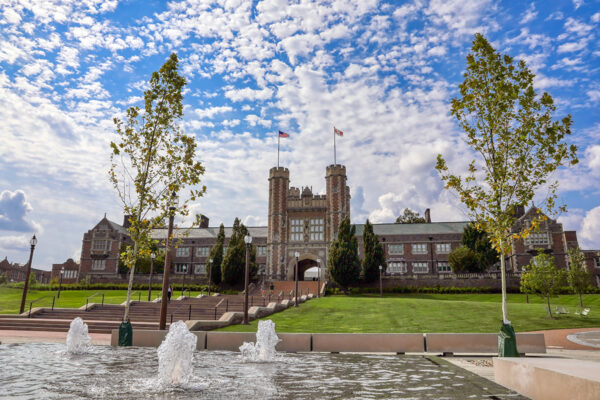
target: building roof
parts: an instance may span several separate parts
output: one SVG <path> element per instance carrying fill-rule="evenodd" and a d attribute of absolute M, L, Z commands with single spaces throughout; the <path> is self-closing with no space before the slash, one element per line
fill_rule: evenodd
<path fill-rule="evenodd" d="M 178 238 L 183 238 L 187 237 L 192 238 L 216 238 L 219 231 L 219 227 L 210 227 L 208 228 L 184 228 L 174 229 L 174 236 Z M 246 227 L 252 237 L 267 237 L 268 227 Z M 166 239 L 168 230 L 166 228 L 152 229 L 151 237 L 159 240 Z M 225 227 L 224 229 L 226 239 L 232 236 L 232 227 Z"/>
<path fill-rule="evenodd" d="M 379 236 L 394 235 L 425 235 L 448 234 L 462 234 L 465 227 L 471 222 L 467 221 L 461 222 L 436 222 L 428 223 L 406 224 L 395 223 L 379 224 L 373 224 L 373 230 L 375 234 Z M 362 236 L 364 229 L 364 224 L 356 224 L 356 236 Z"/>

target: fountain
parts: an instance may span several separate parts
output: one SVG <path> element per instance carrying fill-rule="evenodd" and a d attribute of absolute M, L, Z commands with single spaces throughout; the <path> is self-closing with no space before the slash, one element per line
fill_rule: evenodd
<path fill-rule="evenodd" d="M 88 333 L 88 325 L 79 317 L 77 317 L 71 322 L 66 341 L 67 349 L 68 354 L 84 354 L 89 351 L 91 339 Z"/>
<path fill-rule="evenodd" d="M 187 384 L 192 374 L 193 366 L 193 354 L 196 349 L 197 341 L 197 336 L 191 333 L 183 321 L 178 321 L 170 326 L 168 334 L 157 350 L 159 367 L 158 368 L 159 379 L 163 385 L 176 385 Z"/>
<path fill-rule="evenodd" d="M 276 353 L 275 347 L 280 340 L 277 336 L 275 330 L 275 323 L 270 320 L 262 320 L 258 322 L 258 327 L 256 335 L 256 343 L 252 343 L 244 342 L 240 349 L 243 359 L 247 361 L 258 362 L 270 362 L 274 360 Z"/>

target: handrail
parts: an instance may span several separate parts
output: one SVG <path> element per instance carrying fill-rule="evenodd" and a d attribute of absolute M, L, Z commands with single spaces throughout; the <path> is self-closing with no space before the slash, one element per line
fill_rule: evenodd
<path fill-rule="evenodd" d="M 217 313 L 217 309 L 221 304 L 222 303 L 227 299 L 225 298 L 221 299 L 214 308 L 214 317 L 215 321 L 217 318 L 216 319 Z M 228 307 L 228 299 L 227 301 L 227 309 Z"/>
<path fill-rule="evenodd" d="M 130 295 L 130 299 L 133 298 L 133 297 L 137 292 L 138 296 L 138 302 L 141 302 L 141 293 L 140 291 L 136 291 L 134 292 Z"/>
<path fill-rule="evenodd" d="M 86 306 L 85 311 L 88 311 L 88 304 L 90 299 L 96 296 L 102 296 L 102 307 L 104 304 L 104 300 L 105 294 L 101 292 L 98 292 L 86 298 Z"/>
<path fill-rule="evenodd" d="M 52 303 L 52 310 L 54 309 L 55 301 L 56 296 L 52 295 L 47 295 L 30 301 L 29 307 L 28 318 L 31 316 L 32 304 L 40 300 L 46 298 L 51 297 L 53 298 Z"/>
<path fill-rule="evenodd" d="M 192 319 L 191 318 L 192 303 L 181 303 L 183 304 L 179 304 L 175 310 L 171 312 L 170 322 L 172 325 L 173 321 L 173 314 L 177 313 L 177 312 L 185 306 L 189 306 L 188 315 L 188 320 Z"/>
<path fill-rule="evenodd" d="M 184 295 L 186 291 L 188 294 L 188 296 L 186 297 L 190 298 L 191 296 L 191 291 L 190 289 L 186 289 L 183 291 Z M 184 297 L 185 299 L 185 296 Z"/>

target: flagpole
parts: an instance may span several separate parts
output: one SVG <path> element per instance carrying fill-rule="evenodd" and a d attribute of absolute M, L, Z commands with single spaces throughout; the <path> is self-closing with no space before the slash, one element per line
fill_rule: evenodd
<path fill-rule="evenodd" d="M 278 144 L 277 161 L 277 168 L 279 168 L 279 160 L 280 144 L 280 135 L 278 132 Z"/>
<path fill-rule="evenodd" d="M 336 139 L 335 126 L 334 129 L 334 133 L 333 131 L 334 141 L 334 165 L 337 165 L 336 158 Z"/>

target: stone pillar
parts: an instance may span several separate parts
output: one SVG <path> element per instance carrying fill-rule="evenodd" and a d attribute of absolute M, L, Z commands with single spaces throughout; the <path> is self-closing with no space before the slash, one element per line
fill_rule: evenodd
<path fill-rule="evenodd" d="M 275 167 L 270 169 L 269 174 L 269 193 L 268 216 L 267 253 L 267 263 L 266 270 L 271 279 L 280 279 L 285 271 L 286 260 L 285 257 L 285 250 L 287 239 L 287 199 L 289 188 L 289 169 L 282 167 Z"/>
<path fill-rule="evenodd" d="M 347 185 L 346 168 L 342 165 L 337 164 L 335 165 L 329 165 L 326 169 L 326 186 L 327 208 L 325 224 L 325 231 L 326 241 L 330 243 L 334 238 L 337 232 L 340 223 L 346 216 L 350 216 L 350 190 Z"/>

